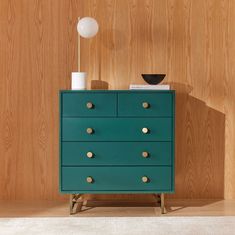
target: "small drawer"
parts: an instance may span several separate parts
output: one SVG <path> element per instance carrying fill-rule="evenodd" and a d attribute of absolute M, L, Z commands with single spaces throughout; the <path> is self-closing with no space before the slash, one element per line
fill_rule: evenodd
<path fill-rule="evenodd" d="M 155 166 L 139 167 L 118 167 L 62 167 L 62 191 L 104 191 L 143 191 L 172 191 L 172 167 L 159 167 Z"/>
<path fill-rule="evenodd" d="M 72 92 L 68 93 L 62 93 L 61 96 L 62 102 L 61 113 L 63 117 L 96 117 L 109 116 L 109 117 L 118 115 L 117 114 L 117 105 L 116 107 L 117 95 L 114 93 L 96 93 L 88 92 L 90 93 L 82 92 Z"/>
<path fill-rule="evenodd" d="M 148 92 L 144 93 L 140 92 L 136 92 L 134 93 L 122 93 L 118 94 L 118 116 L 126 116 L 130 117 L 137 116 L 143 117 L 148 116 L 163 117 L 171 117 L 173 114 L 173 94 L 175 93 L 169 92 L 164 93 Z"/>
<path fill-rule="evenodd" d="M 62 141 L 171 141 L 173 137 L 173 127 L 172 118 L 111 118 L 62 118 Z"/>
<path fill-rule="evenodd" d="M 62 166 L 71 166 L 100 165 L 172 165 L 172 142 L 92 142 L 94 143 L 86 142 L 62 142 Z"/>

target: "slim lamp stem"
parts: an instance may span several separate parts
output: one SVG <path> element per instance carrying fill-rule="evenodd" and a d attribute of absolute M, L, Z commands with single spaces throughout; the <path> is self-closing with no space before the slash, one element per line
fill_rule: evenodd
<path fill-rule="evenodd" d="M 78 31 L 78 72 L 80 72 L 80 35 Z M 80 19 L 80 18 L 79 16 L 78 19 L 78 23 Z"/>

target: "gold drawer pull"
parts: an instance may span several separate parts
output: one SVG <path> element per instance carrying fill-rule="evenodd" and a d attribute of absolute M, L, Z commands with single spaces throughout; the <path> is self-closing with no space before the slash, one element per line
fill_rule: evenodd
<path fill-rule="evenodd" d="M 94 154 L 91 152 L 87 152 L 87 157 L 89 158 L 93 158 Z"/>
<path fill-rule="evenodd" d="M 90 109 L 94 108 L 94 106 L 92 102 L 87 102 L 86 106 L 87 106 L 88 109 Z"/>
<path fill-rule="evenodd" d="M 144 109 L 148 109 L 150 106 L 151 105 L 147 102 L 143 102 L 142 105 Z"/>
<path fill-rule="evenodd" d="M 87 134 L 93 134 L 93 132 L 94 132 L 92 128 L 87 128 L 86 130 Z"/>
<path fill-rule="evenodd" d="M 149 180 L 147 176 L 143 176 L 142 178 L 142 182 L 146 183 L 150 181 Z"/>
<path fill-rule="evenodd" d="M 146 158 L 149 156 L 149 153 L 145 151 L 143 153 L 142 151 L 142 155 L 145 159 Z"/>
<path fill-rule="evenodd" d="M 145 127 L 143 128 L 142 129 L 142 133 L 146 134 L 149 133 L 149 129 Z"/>
<path fill-rule="evenodd" d="M 91 178 L 90 176 L 86 178 L 87 183 L 93 183 L 93 181 L 94 181 L 92 177 Z"/>

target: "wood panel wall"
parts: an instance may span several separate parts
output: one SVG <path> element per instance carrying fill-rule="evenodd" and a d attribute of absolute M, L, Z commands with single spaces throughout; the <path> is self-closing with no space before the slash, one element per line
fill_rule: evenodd
<path fill-rule="evenodd" d="M 58 90 L 70 88 L 70 73 L 77 70 L 77 43 L 76 22 L 78 16 L 94 16 L 99 23 L 101 29 L 95 38 L 81 41 L 82 70 L 89 72 L 89 88 L 127 89 L 130 83 L 143 83 L 140 73 L 167 73 L 166 83 L 170 83 L 176 90 L 176 193 L 173 198 L 235 198 L 235 44 L 235 1 L 231 0 L 0 0 L 0 199 L 66 199 L 58 194 Z M 129 194 L 126 198 L 134 198 Z"/>

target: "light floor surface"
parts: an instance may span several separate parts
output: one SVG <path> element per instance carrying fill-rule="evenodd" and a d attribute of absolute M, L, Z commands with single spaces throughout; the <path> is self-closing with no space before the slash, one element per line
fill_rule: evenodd
<path fill-rule="evenodd" d="M 0 235 L 77 235 L 141 235 L 145 234 L 152 235 L 235 235 L 235 216 L 214 216 L 182 217 L 157 217 L 78 217 L 45 217 L 37 218 L 39 217 L 24 218 L 0 218 Z"/>

